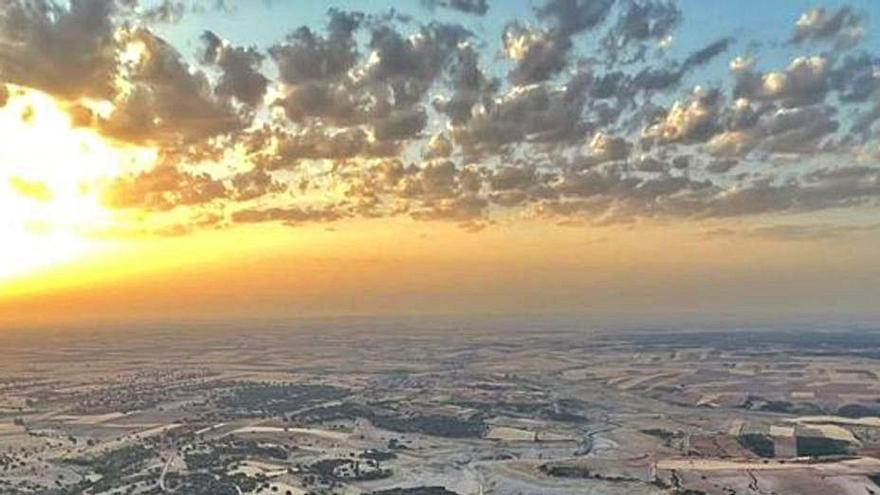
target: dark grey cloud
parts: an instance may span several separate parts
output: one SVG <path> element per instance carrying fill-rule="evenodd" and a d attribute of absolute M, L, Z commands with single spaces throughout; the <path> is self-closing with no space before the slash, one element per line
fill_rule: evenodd
<path fill-rule="evenodd" d="M 547 81 L 560 73 L 568 66 L 570 53 L 574 44 L 573 37 L 598 26 L 609 16 L 614 0 L 549 0 L 535 8 L 536 17 L 546 24 L 545 28 L 530 26 L 517 22 L 510 23 L 505 29 L 502 38 L 504 49 L 508 57 L 516 63 L 509 73 L 508 78 L 515 85 L 525 85 Z"/>
<path fill-rule="evenodd" d="M 670 165 L 664 161 L 653 156 L 647 155 L 643 155 L 632 161 L 632 165 L 635 171 L 653 173 L 667 173 L 670 169 Z"/>
<path fill-rule="evenodd" d="M 469 154 L 478 154 L 497 151 L 506 146 L 523 142 L 540 143 L 561 143 L 570 142 L 583 137 L 587 130 L 587 125 L 582 118 L 586 95 L 584 90 L 585 80 L 575 76 L 564 88 L 550 88 L 546 86 L 534 86 L 527 89 L 516 90 L 490 103 L 485 111 L 473 117 L 464 125 L 454 128 L 455 141 Z"/>
<path fill-rule="evenodd" d="M 860 40 L 864 34 L 861 24 L 862 16 L 849 6 L 843 6 L 836 10 L 830 11 L 820 7 L 812 9 L 804 13 L 795 24 L 795 30 L 790 41 L 794 43 L 802 43 L 810 41 L 834 41 L 840 45 L 847 46 L 854 44 Z"/>
<path fill-rule="evenodd" d="M 232 221 L 236 223 L 246 223 L 277 222 L 292 226 L 308 223 L 321 222 L 330 222 L 339 220 L 345 217 L 344 213 L 338 208 L 330 207 L 319 208 L 305 207 L 285 207 L 281 208 L 251 209 L 240 210 L 233 213 L 231 217 Z"/>
<path fill-rule="evenodd" d="M 363 123 L 369 115 L 364 109 L 368 103 L 368 95 L 355 93 L 345 86 L 340 84 L 328 84 L 317 82 L 310 82 L 296 85 L 288 89 L 288 94 L 277 104 L 284 110 L 287 117 L 293 122 L 304 124 L 314 119 L 318 119 L 329 124 L 343 126 L 357 125 Z"/>
<path fill-rule="evenodd" d="M 489 183 L 492 189 L 496 191 L 505 191 L 517 189 L 528 189 L 535 185 L 539 179 L 539 175 L 533 168 L 526 166 L 506 166 L 493 171 L 489 179 Z"/>
<path fill-rule="evenodd" d="M 129 40 L 141 43 L 145 54 L 133 69 L 128 81 L 132 86 L 131 91 L 115 100 L 116 108 L 109 118 L 100 123 L 100 129 L 117 138 L 138 142 L 152 142 L 167 145 L 173 145 L 201 140 L 221 134 L 241 130 L 246 124 L 226 99 L 218 98 L 208 77 L 202 71 L 192 71 L 173 47 L 165 41 L 146 29 L 136 29 L 128 34 Z"/>
<path fill-rule="evenodd" d="M 622 221 L 631 218 L 672 217 L 698 219 L 719 219 L 766 214 L 800 213 L 835 208 L 845 208 L 880 205 L 880 167 L 853 166 L 822 169 L 784 180 L 763 177 L 732 187 L 725 187 L 707 180 L 695 180 L 682 175 L 663 174 L 653 177 L 645 177 L 626 172 L 622 167 L 606 167 L 574 173 L 566 173 L 554 187 L 559 195 L 539 203 L 539 211 L 546 215 L 555 216 L 587 215 L 599 221 Z"/>
<path fill-rule="evenodd" d="M 489 104 L 492 97 L 498 89 L 499 83 L 498 79 L 487 76 L 479 66 L 479 58 L 477 52 L 469 45 L 458 50 L 452 62 L 450 69 L 450 88 L 452 92 L 451 97 L 441 96 L 434 99 L 434 107 L 439 111 L 447 115 L 453 125 L 463 124 L 471 118 L 474 107 L 480 103 Z"/>
<path fill-rule="evenodd" d="M 319 35 L 306 26 L 302 26 L 293 32 L 281 43 L 275 45 L 269 49 L 269 54 L 277 64 L 281 82 L 292 85 L 309 82 L 333 80 L 343 76 L 357 62 L 358 52 L 354 35 L 363 22 L 364 16 L 359 13 L 349 13 L 331 9 L 326 36 Z"/>
<path fill-rule="evenodd" d="M 483 218 L 489 204 L 486 199 L 475 195 L 468 195 L 447 199 L 443 199 L 427 202 L 421 207 L 412 212 L 412 217 L 421 220 L 437 220 L 468 223 Z"/>
<path fill-rule="evenodd" d="M 357 127 L 339 129 L 312 127 L 298 133 L 278 133 L 276 137 L 279 141 L 277 148 L 265 164 L 271 169 L 293 168 L 306 160 L 345 160 L 361 157 L 387 156 L 400 151 L 394 144 L 378 143 L 370 140 L 368 133 L 364 129 Z"/>
<path fill-rule="evenodd" d="M 440 8 L 445 8 L 454 10 L 469 14 L 480 15 L 485 15 L 489 9 L 489 4 L 488 0 L 422 0 L 422 4 L 429 9 Z"/>
<path fill-rule="evenodd" d="M 735 168 L 739 163 L 739 161 L 735 159 L 731 159 L 718 159 L 714 160 L 706 166 L 706 170 L 711 173 L 718 174 L 724 174 L 729 172 Z"/>
<path fill-rule="evenodd" d="M 381 141 L 397 141 L 407 139 L 411 139 L 417 137 L 425 127 L 427 123 L 427 114 L 423 108 L 411 108 L 403 110 L 394 110 L 387 115 L 378 119 L 374 125 L 374 132 L 375 138 Z"/>
<path fill-rule="evenodd" d="M 734 189 L 724 191 L 698 204 L 689 204 L 699 217 L 727 217 L 768 213 L 803 212 L 834 208 L 842 208 L 863 205 L 876 205 L 880 197 L 880 168 L 850 166 L 831 169 L 824 169 L 806 174 L 796 179 L 778 182 L 768 177 L 762 178 Z"/>
<path fill-rule="evenodd" d="M 828 106 L 818 106 L 787 109 L 780 109 L 762 116 L 757 125 L 757 136 L 761 141 L 761 148 L 767 151 L 779 153 L 809 153 L 821 148 L 823 139 L 838 129 L 839 124 L 835 119 L 833 110 Z"/>
<path fill-rule="evenodd" d="M 215 90 L 218 95 L 235 98 L 239 101 L 252 107 L 259 105 L 262 101 L 269 83 L 269 79 L 259 72 L 264 56 L 254 47 L 241 47 L 229 46 L 216 34 L 211 31 L 205 31 L 202 36 L 204 47 L 201 58 L 204 63 L 218 66 L 221 71 L 221 76 Z"/>
<path fill-rule="evenodd" d="M 630 157 L 633 146 L 627 139 L 608 135 L 603 132 L 597 132 L 592 138 L 582 155 L 578 157 L 571 162 L 571 168 L 575 170 L 583 170 L 611 162 L 618 162 L 626 160 Z"/>
<path fill-rule="evenodd" d="M 840 127 L 835 109 L 827 104 L 790 108 L 764 107 L 760 114 L 741 102 L 733 107 L 723 109 L 717 131 L 708 142 L 708 151 L 714 156 L 727 159 L 743 157 L 756 150 L 773 154 L 791 154 L 808 156 L 819 151 L 828 151 L 835 146 L 832 138 Z"/>
<path fill-rule="evenodd" d="M 736 96 L 748 98 L 759 101 L 777 102 L 785 106 L 792 107 L 808 105 L 823 101 L 830 88 L 830 63 L 828 59 L 822 56 L 802 56 L 794 59 L 784 71 L 777 71 L 765 73 L 754 72 L 749 65 L 737 66 L 735 70 L 736 84 L 734 92 Z"/>
<path fill-rule="evenodd" d="M 292 121 L 302 123 L 315 118 L 339 125 L 353 125 L 361 123 L 365 119 L 364 102 L 370 95 L 356 92 L 349 87 L 348 75 L 358 61 L 359 55 L 355 34 L 363 25 L 365 18 L 363 14 L 331 10 L 325 35 L 318 34 L 307 26 L 300 27 L 287 36 L 285 40 L 269 48 L 268 52 L 278 68 L 280 80 L 287 88 L 286 95 L 278 103 Z"/>
<path fill-rule="evenodd" d="M 270 54 L 278 65 L 282 81 L 286 86 L 286 94 L 278 103 L 291 121 L 302 125 L 318 123 L 341 127 L 369 126 L 378 141 L 398 141 L 416 139 L 427 124 L 428 116 L 424 107 L 428 93 L 445 69 L 459 54 L 456 72 L 458 90 L 448 111 L 457 114 L 467 112 L 474 102 L 466 103 L 472 96 L 465 94 L 469 91 L 479 92 L 483 82 L 467 80 L 467 69 L 476 69 L 476 61 L 469 63 L 461 44 L 473 35 L 458 25 L 432 23 L 421 26 L 417 36 L 405 36 L 385 20 L 367 19 L 362 15 L 331 11 L 327 37 L 316 35 L 307 27 L 299 28 L 284 43 L 270 48 Z M 369 52 L 368 60 L 361 60 L 354 33 L 368 23 L 370 31 L 366 48 Z"/>
<path fill-rule="evenodd" d="M 9 82 L 42 90 L 67 98 L 89 97 L 109 97 L 114 94 L 113 77 L 117 67 L 114 16 L 120 8 L 114 0 L 78 0 L 65 7 L 48 1 L 4 0 L 0 5 L 0 76 Z"/>
<path fill-rule="evenodd" d="M 536 83 L 548 80 L 560 73 L 569 64 L 568 56 L 573 43 L 569 37 L 523 25 L 516 22 L 506 26 L 503 36 L 503 44 L 508 57 L 514 61 L 515 65 L 508 75 L 509 80 L 514 84 L 523 85 Z"/>
<path fill-rule="evenodd" d="M 707 63 L 727 50 L 732 40 L 725 38 L 714 42 L 696 51 L 680 62 L 670 63 L 663 66 L 650 66 L 642 69 L 634 76 L 632 84 L 635 89 L 642 91 L 664 91 L 678 87 L 685 75 Z"/>
<path fill-rule="evenodd" d="M 553 32 L 566 36 L 576 34 L 594 28 L 604 21 L 608 17 L 615 0 L 548 0 L 542 5 L 538 6 L 535 10 L 538 19 L 548 22 Z"/>
<path fill-rule="evenodd" d="M 876 95 L 880 94 L 880 78 L 878 74 L 880 70 L 880 57 L 864 52 L 853 55 L 847 55 L 843 60 L 831 73 L 831 85 L 838 93 L 840 99 L 845 102 L 863 102 Z"/>
<path fill-rule="evenodd" d="M 622 14 L 618 17 L 610 31 L 602 41 L 603 46 L 616 61 L 620 52 L 631 48 L 635 45 L 636 52 L 632 56 L 632 61 L 641 60 L 645 56 L 646 50 L 644 43 L 650 41 L 658 42 L 671 35 L 674 30 L 683 20 L 683 14 L 675 2 L 664 0 L 632 0 L 625 3 Z"/>
<path fill-rule="evenodd" d="M 429 199 L 448 198 L 456 196 L 458 192 L 458 171 L 456 166 L 453 162 L 446 160 L 428 162 L 414 173 L 410 173 L 405 176 L 401 185 L 401 191 L 404 196 Z"/>
<path fill-rule="evenodd" d="M 722 38 L 711 43 L 689 55 L 682 64 L 685 69 L 688 70 L 701 66 L 728 50 L 732 42 L 732 38 Z"/>
<path fill-rule="evenodd" d="M 433 84 L 435 80 L 457 51 L 460 44 L 472 37 L 472 33 L 461 26 L 452 24 L 430 23 L 419 30 L 418 37 L 405 37 L 391 26 L 385 25 L 373 29 L 368 46 L 372 51 L 376 61 L 366 66 L 363 83 L 383 82 L 389 85 L 394 93 L 394 104 L 399 107 L 417 102 Z"/>

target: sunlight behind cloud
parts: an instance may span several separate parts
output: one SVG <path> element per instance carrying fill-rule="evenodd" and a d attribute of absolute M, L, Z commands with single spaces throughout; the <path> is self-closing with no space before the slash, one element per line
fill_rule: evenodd
<path fill-rule="evenodd" d="M 4 213 L 0 222 L 0 277 L 25 274 L 34 270 L 70 260 L 97 247 L 98 241 L 90 239 L 88 233 L 110 228 L 114 219 L 112 213 L 101 206 L 98 192 L 102 183 L 128 170 L 141 168 L 155 160 L 155 151 L 138 148 L 118 148 L 90 130 L 74 127 L 64 109 L 48 95 L 36 91 L 13 88 L 13 96 L 5 107 L 0 110 L 0 132 L 4 137 L 4 144 L 0 149 L 0 208 Z"/>

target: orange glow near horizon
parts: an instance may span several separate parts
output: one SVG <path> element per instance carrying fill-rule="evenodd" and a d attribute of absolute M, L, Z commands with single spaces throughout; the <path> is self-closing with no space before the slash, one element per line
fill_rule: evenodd
<path fill-rule="evenodd" d="M 705 311 L 744 310 L 758 313 L 772 300 L 779 307 L 809 311 L 817 299 L 833 296 L 859 307 L 871 294 L 871 278 L 856 277 L 851 268 L 872 255 L 870 246 L 855 247 L 845 256 L 837 255 L 837 246 L 749 241 L 749 249 L 731 249 L 730 240 L 707 240 L 684 228 L 605 229 L 593 232 L 528 223 L 500 226 L 473 235 L 449 224 L 420 223 L 405 219 L 340 222 L 330 229 L 318 224 L 292 228 L 275 225 L 242 226 L 179 237 L 125 240 L 121 248 L 103 255 L 84 254 L 75 261 L 18 278 L 5 285 L 0 280 L 0 325 L 138 321 L 203 319 L 226 320 L 336 314 L 486 313 L 514 311 L 574 310 L 638 315 L 657 311 Z"/>

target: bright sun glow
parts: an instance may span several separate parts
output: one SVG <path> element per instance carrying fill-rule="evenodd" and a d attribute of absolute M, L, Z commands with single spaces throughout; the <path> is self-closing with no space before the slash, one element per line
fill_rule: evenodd
<path fill-rule="evenodd" d="M 128 169 L 155 158 L 151 151 L 142 149 L 120 149 L 88 129 L 73 127 L 67 114 L 54 99 L 44 94 L 34 91 L 10 87 L 13 95 L 7 105 L 0 110 L 0 134 L 4 137 L 0 151 L 0 278 L 24 274 L 69 260 L 100 247 L 102 243 L 95 240 L 95 233 L 111 226 L 113 214 L 101 206 L 97 190 L 100 184 Z"/>

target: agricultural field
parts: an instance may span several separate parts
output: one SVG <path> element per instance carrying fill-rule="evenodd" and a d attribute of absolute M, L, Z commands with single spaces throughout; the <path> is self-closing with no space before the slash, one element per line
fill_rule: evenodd
<path fill-rule="evenodd" d="M 60 495 L 160 494 L 223 495 L 274 493 L 302 495 L 539 494 L 880 494 L 880 400 L 880 333 L 805 331 L 797 342 L 781 330 L 752 331 L 747 337 L 733 341 L 727 333 L 706 330 L 675 334 L 609 330 L 562 330 L 536 334 L 492 326 L 452 331 L 441 324 L 397 332 L 369 320 L 338 323 L 316 329 L 277 326 L 254 333 L 246 329 L 185 328 L 131 331 L 122 339 L 110 329 L 52 337 L 21 332 L 0 336 L 5 355 L 0 367 L 0 493 Z"/>

